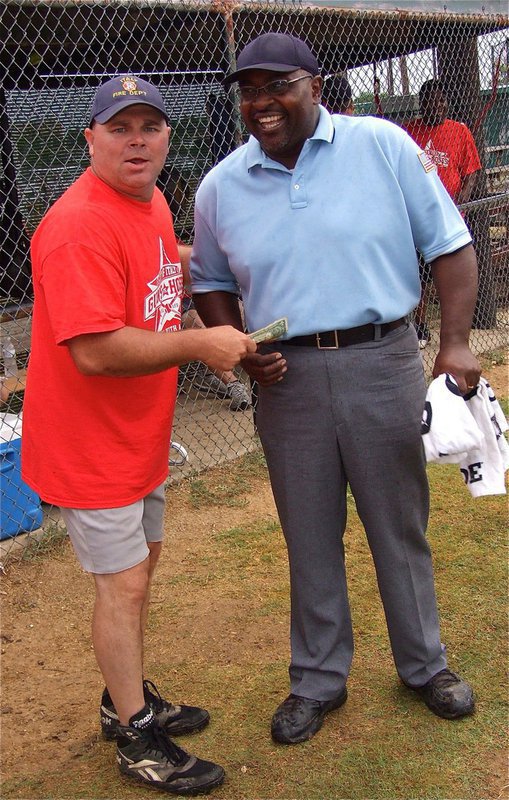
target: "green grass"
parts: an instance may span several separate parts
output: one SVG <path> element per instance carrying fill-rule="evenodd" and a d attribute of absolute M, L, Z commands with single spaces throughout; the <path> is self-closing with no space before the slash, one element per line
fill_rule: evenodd
<path fill-rule="evenodd" d="M 507 349 L 499 348 L 492 351 L 487 351 L 482 355 L 481 362 L 484 370 L 489 370 L 493 366 L 499 366 L 507 364 Z"/>
<path fill-rule="evenodd" d="M 231 508 L 236 507 L 240 507 L 246 504 L 244 496 L 247 486 L 244 482 L 239 480 L 234 487 L 226 484 L 219 484 L 212 489 L 207 484 L 205 480 L 201 479 L 194 479 L 190 485 L 190 502 L 194 509 L 200 508 L 212 505 L 223 505 Z"/>
<path fill-rule="evenodd" d="M 189 481 L 191 506 L 196 509 L 212 506 L 241 507 L 246 504 L 245 494 L 249 491 L 251 481 L 265 472 L 265 460 L 262 453 L 255 452 L 247 455 L 235 464 L 235 469 L 218 468 L 215 472 L 216 479 L 212 483 L 205 477 L 194 478 Z M 222 476 L 222 480 L 218 480 L 218 476 Z"/>

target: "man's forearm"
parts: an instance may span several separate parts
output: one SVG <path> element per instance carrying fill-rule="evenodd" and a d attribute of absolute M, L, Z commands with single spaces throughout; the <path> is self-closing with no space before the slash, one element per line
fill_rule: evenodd
<path fill-rule="evenodd" d="M 187 292 L 189 290 L 191 285 L 190 270 L 190 264 L 191 246 L 185 244 L 181 242 L 178 242 L 178 249 L 184 281 L 184 286 Z"/>
<path fill-rule="evenodd" d="M 231 325 L 239 330 L 243 330 L 243 326 L 238 297 L 230 292 L 216 291 L 211 292 L 193 294 L 193 301 L 196 309 L 201 319 L 207 327 L 211 327 L 219 325 Z"/>
<path fill-rule="evenodd" d="M 203 330 L 165 333 L 157 333 L 127 326 L 114 331 L 95 334 L 86 334 L 69 340 L 68 345 L 72 356 L 79 370 L 85 374 L 124 377 L 153 374 L 173 366 L 177 366 L 195 358 L 200 350 L 200 338 L 203 334 Z"/>
<path fill-rule="evenodd" d="M 477 171 L 464 177 L 462 183 L 460 191 L 457 198 L 457 204 L 460 205 L 469 202 L 476 181 Z"/>
<path fill-rule="evenodd" d="M 441 344 L 468 343 L 472 320 L 477 297 L 478 281 L 477 263 L 475 253 L 471 244 L 454 253 L 438 257 L 431 265 L 433 279 L 440 302 L 441 312 Z"/>
<path fill-rule="evenodd" d="M 81 335 L 69 340 L 68 345 L 72 357 L 79 371 L 87 375 L 129 377 L 153 374 L 175 366 L 179 366 L 190 361 L 200 360 L 215 369 L 230 370 L 247 354 L 249 347 L 253 345 L 247 337 L 231 327 L 216 327 L 213 331 L 202 328 L 157 333 L 127 326 L 114 331 L 102 333 Z"/>

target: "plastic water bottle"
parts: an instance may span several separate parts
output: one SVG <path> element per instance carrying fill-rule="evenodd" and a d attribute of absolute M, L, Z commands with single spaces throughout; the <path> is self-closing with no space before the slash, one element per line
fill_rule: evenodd
<path fill-rule="evenodd" d="M 16 377 L 18 376 L 18 371 L 15 347 L 10 336 L 6 336 L 2 343 L 2 358 L 5 378 Z"/>

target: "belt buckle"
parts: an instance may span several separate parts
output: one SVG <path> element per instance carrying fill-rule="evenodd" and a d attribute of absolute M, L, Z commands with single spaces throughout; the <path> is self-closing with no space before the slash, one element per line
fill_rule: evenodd
<path fill-rule="evenodd" d="M 321 344 L 320 339 L 321 334 L 316 332 L 316 343 L 317 349 L 324 350 L 335 350 L 339 349 L 339 345 L 338 334 L 337 329 L 333 331 L 335 342 L 335 344 L 330 346 L 325 346 Z"/>

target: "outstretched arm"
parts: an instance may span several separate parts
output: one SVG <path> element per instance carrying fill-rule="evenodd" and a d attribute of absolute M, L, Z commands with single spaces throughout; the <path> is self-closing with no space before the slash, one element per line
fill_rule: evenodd
<path fill-rule="evenodd" d="M 195 360 L 201 360 L 213 370 L 229 371 L 249 353 L 256 350 L 256 346 L 248 336 L 231 326 L 221 326 L 208 330 L 204 328 L 159 333 L 127 326 L 113 331 L 80 335 L 66 341 L 71 355 L 79 371 L 87 375 L 126 377 L 148 375 Z"/>

